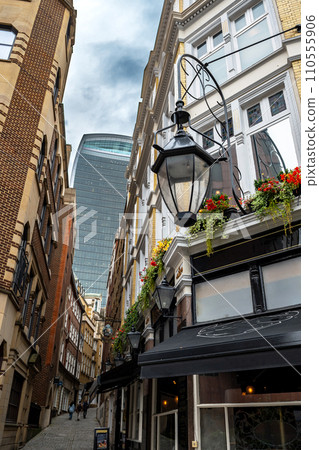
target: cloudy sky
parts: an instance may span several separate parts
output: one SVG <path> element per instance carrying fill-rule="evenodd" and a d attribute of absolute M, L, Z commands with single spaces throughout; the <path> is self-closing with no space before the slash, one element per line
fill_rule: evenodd
<path fill-rule="evenodd" d="M 67 143 L 72 144 L 73 154 L 77 149 L 82 135 L 88 133 L 116 133 L 132 135 L 141 91 L 143 72 L 149 57 L 149 52 L 153 49 L 161 12 L 163 0 L 74 0 L 74 5 L 77 11 L 76 38 L 64 98 Z"/>

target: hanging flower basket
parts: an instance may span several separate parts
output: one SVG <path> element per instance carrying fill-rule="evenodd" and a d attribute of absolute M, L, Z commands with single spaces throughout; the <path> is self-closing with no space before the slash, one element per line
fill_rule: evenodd
<path fill-rule="evenodd" d="M 262 220 L 268 215 L 272 216 L 273 221 L 280 217 L 283 222 L 285 233 L 288 231 L 291 232 L 292 209 L 291 204 L 295 197 L 301 194 L 301 172 L 299 167 L 294 168 L 296 169 L 280 173 L 278 179 L 274 178 L 268 178 L 264 180 L 256 180 L 255 183 L 256 192 L 251 202 L 252 209 L 260 221 Z"/>
<path fill-rule="evenodd" d="M 223 228 L 224 224 L 229 220 L 232 214 L 238 212 L 236 208 L 230 206 L 230 199 L 227 194 L 215 194 L 210 198 L 205 200 L 203 207 L 198 214 L 196 223 L 187 230 L 188 238 L 189 242 L 196 237 L 201 231 L 205 231 L 206 239 L 207 255 L 210 256 L 213 252 L 213 246 L 212 244 L 216 230 Z"/>

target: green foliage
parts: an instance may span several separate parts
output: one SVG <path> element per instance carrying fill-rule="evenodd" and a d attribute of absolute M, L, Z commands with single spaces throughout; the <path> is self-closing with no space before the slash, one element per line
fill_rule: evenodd
<path fill-rule="evenodd" d="M 199 212 L 196 223 L 192 226 L 188 228 L 187 232 L 189 244 L 195 238 L 196 238 L 201 231 L 205 231 L 206 239 L 207 255 L 210 256 L 213 252 L 213 246 L 212 244 L 216 230 L 221 229 L 228 220 L 224 217 L 224 211 L 229 208 L 229 197 L 225 194 L 214 194 L 210 199 L 205 199 L 203 207 Z"/>
<path fill-rule="evenodd" d="M 292 171 L 288 171 L 279 175 L 277 180 L 274 178 L 270 178 L 263 180 L 255 180 L 255 184 L 256 192 L 251 202 L 252 209 L 258 218 L 262 220 L 269 214 L 273 220 L 280 218 L 283 222 L 285 233 L 288 229 L 291 233 L 291 226 L 292 214 L 291 203 L 295 197 L 294 190 L 300 186 L 300 169 L 297 168 Z"/>
<path fill-rule="evenodd" d="M 153 249 L 151 262 L 149 267 L 140 272 L 140 278 L 143 285 L 135 303 L 127 310 L 125 320 L 122 327 L 117 331 L 116 336 L 112 338 L 113 342 L 113 351 L 115 354 L 119 353 L 123 354 L 127 345 L 127 333 L 131 331 L 132 326 L 136 327 L 141 314 L 150 306 L 150 301 L 151 295 L 156 286 L 156 278 L 163 272 L 164 268 L 163 258 L 172 240 L 171 238 L 168 239 L 164 239 L 158 243 L 156 247 Z"/>

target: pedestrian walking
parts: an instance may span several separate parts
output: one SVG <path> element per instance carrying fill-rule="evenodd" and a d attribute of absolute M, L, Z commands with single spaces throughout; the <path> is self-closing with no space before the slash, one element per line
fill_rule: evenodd
<path fill-rule="evenodd" d="M 72 403 L 70 404 L 68 409 L 69 415 L 69 420 L 72 420 L 72 417 L 75 410 L 75 406 L 74 402 L 70 402 Z"/>
<path fill-rule="evenodd" d="M 83 406 L 83 418 L 85 419 L 87 415 L 87 410 L 88 412 L 89 405 L 87 401 L 84 401 Z"/>
<path fill-rule="evenodd" d="M 82 406 L 81 402 L 79 402 L 76 408 L 77 417 L 77 421 L 81 420 L 80 419 L 80 414 L 82 410 Z"/>

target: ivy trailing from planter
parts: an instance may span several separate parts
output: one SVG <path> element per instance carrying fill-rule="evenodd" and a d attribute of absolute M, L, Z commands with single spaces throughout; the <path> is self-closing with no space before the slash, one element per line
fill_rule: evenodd
<path fill-rule="evenodd" d="M 172 241 L 172 238 L 166 238 L 158 242 L 157 246 L 153 249 L 151 261 L 149 267 L 143 269 L 139 274 L 140 280 L 143 284 L 140 292 L 135 303 L 127 310 L 125 319 L 123 324 L 114 337 L 112 337 L 113 343 L 113 351 L 115 354 L 119 353 L 123 354 L 127 345 L 127 335 L 131 330 L 132 326 L 137 327 L 140 316 L 150 305 L 150 300 L 151 294 L 155 289 L 157 277 L 163 272 L 164 268 L 163 258 Z"/>
<path fill-rule="evenodd" d="M 229 218 L 226 213 L 230 208 L 230 199 L 227 194 L 222 193 L 213 195 L 210 199 L 205 199 L 203 207 L 198 214 L 196 223 L 192 226 L 188 228 L 187 232 L 189 243 L 195 238 L 196 238 L 201 231 L 205 231 L 206 239 L 207 255 L 210 256 L 213 252 L 213 241 L 215 233 L 218 229 L 222 229 Z"/>

